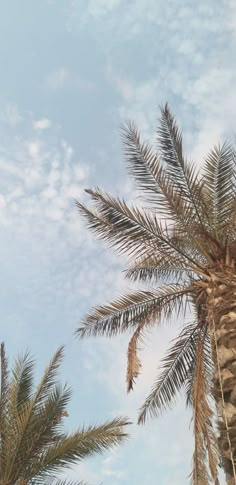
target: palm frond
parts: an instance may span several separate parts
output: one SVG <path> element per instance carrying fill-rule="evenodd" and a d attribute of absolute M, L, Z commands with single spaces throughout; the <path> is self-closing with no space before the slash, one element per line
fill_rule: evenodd
<path fill-rule="evenodd" d="M 221 146 L 216 146 L 209 154 L 205 162 L 203 174 L 204 186 L 204 197 L 208 206 L 208 211 L 211 217 L 211 224 L 216 234 L 223 236 L 222 231 L 224 231 L 226 236 L 228 231 L 225 231 L 231 214 L 235 199 L 234 176 L 235 178 L 235 164 L 231 146 L 225 143 Z"/>
<path fill-rule="evenodd" d="M 206 350 L 205 341 L 207 334 L 207 330 L 205 327 L 198 336 L 195 370 L 193 388 L 193 398 L 192 396 L 193 415 L 194 441 L 195 445 L 193 457 L 192 484 L 195 485 L 202 483 L 207 485 L 210 481 L 209 473 L 215 484 L 218 483 L 218 475 L 217 468 L 219 459 L 216 438 L 212 423 L 212 417 L 213 413 L 209 401 L 209 388 L 210 384 L 208 376 L 208 370 L 204 363 L 206 362 L 204 352 Z M 209 357 L 209 353 L 207 353 L 207 360 Z"/>
<path fill-rule="evenodd" d="M 7 398 L 9 389 L 8 384 L 8 376 L 9 378 L 8 371 L 8 364 L 5 352 L 5 347 L 4 343 L 1 343 L 0 355 L 1 363 L 1 375 L 0 396 L 0 433 L 2 429 L 2 426 L 6 409 Z"/>
<path fill-rule="evenodd" d="M 60 346 L 55 353 L 53 357 L 45 371 L 41 380 L 37 388 L 37 390 L 34 396 L 34 405 L 40 405 L 43 401 L 48 395 L 49 391 L 54 387 L 56 380 L 58 371 L 63 359 L 64 353 L 64 346 Z"/>
<path fill-rule="evenodd" d="M 187 229 L 189 223 L 193 220 L 196 215 L 189 203 L 186 203 L 186 199 L 181 191 L 178 190 L 176 185 L 163 167 L 160 158 L 155 154 L 147 143 L 142 143 L 138 132 L 134 125 L 130 122 L 123 130 L 123 137 L 125 148 L 125 154 L 128 161 L 131 173 L 134 177 L 139 187 L 147 197 L 147 201 L 152 204 L 152 208 L 157 212 L 159 217 L 164 216 L 165 220 L 169 218 L 184 225 Z"/>
<path fill-rule="evenodd" d="M 58 471 L 63 471 L 63 468 L 67 467 L 76 463 L 83 458 L 99 453 L 103 453 L 104 451 L 124 442 L 128 437 L 128 436 L 124 429 L 131 423 L 127 418 L 116 418 L 100 426 L 90 426 L 87 428 L 83 428 L 75 433 L 58 440 L 57 442 L 45 449 L 39 458 L 36 466 L 35 464 L 35 477 L 39 476 L 48 476 L 49 473 L 54 473 Z"/>
<path fill-rule="evenodd" d="M 96 204 L 97 212 L 90 210 L 82 204 L 77 201 L 77 206 L 87 221 L 90 228 L 97 233 L 100 238 L 104 240 L 110 245 L 117 248 L 122 253 L 128 254 L 133 257 L 151 255 L 158 253 L 167 255 L 169 254 L 177 256 L 180 255 L 195 268 L 201 267 L 197 261 L 183 251 L 181 245 L 175 243 L 168 230 L 167 226 L 163 226 L 158 219 L 155 214 L 151 216 L 148 211 L 142 211 L 134 207 L 128 207 L 126 203 L 107 194 L 97 191 L 87 190 L 93 200 Z"/>
<path fill-rule="evenodd" d="M 59 412 L 63 404 L 69 400 L 70 394 L 69 390 L 65 390 L 64 394 L 59 392 L 55 385 L 56 374 L 63 357 L 63 347 L 60 347 L 57 351 L 46 369 L 34 395 L 32 394 L 33 374 L 33 362 L 27 353 L 21 358 L 16 361 L 15 369 L 13 371 L 13 377 L 10 388 L 11 390 L 10 396 L 11 408 L 10 416 L 11 422 L 5 443 L 3 453 L 5 453 L 5 466 L 7 470 L 11 469 L 14 477 L 13 466 L 13 462 L 16 476 L 22 468 L 24 468 L 26 463 L 30 464 L 30 460 L 29 456 L 33 456 L 43 434 L 43 445 L 52 434 L 53 422 L 49 420 L 53 418 L 50 404 L 54 404 L 53 413 Z M 18 388 L 21 389 L 22 381 L 27 383 L 28 394 L 20 392 L 17 392 L 21 395 L 20 406 L 14 404 L 16 391 Z M 29 441 L 31 444 L 30 449 L 28 445 Z M 52 394 L 49 393 L 52 389 Z"/>
<path fill-rule="evenodd" d="M 204 227 L 204 219 L 205 211 L 202 204 L 202 184 L 199 180 L 198 172 L 196 172 L 193 164 L 188 163 L 187 164 L 183 154 L 182 139 L 182 135 L 177 125 L 174 117 L 171 113 L 167 104 L 161 108 L 161 114 L 160 125 L 157 131 L 157 137 L 161 155 L 166 168 L 167 172 L 173 181 L 176 187 L 182 195 L 188 202 L 191 208 L 192 212 L 199 221 L 200 225 Z"/>
<path fill-rule="evenodd" d="M 0 471 L 2 468 L 3 456 L 2 452 L 1 452 L 4 446 L 6 432 L 8 428 L 7 409 L 7 404 L 9 389 L 9 381 L 8 368 L 8 364 L 5 352 L 5 346 L 3 342 L 1 344 L 1 353 L 0 357 L 1 361 L 1 374 L 0 397 L 0 451 Z"/>
<path fill-rule="evenodd" d="M 214 371 L 212 358 L 211 353 L 211 346 L 210 339 L 208 333 L 206 333 L 203 343 L 202 342 L 203 347 L 204 365 L 204 374 L 205 384 L 210 395 L 210 390 L 212 382 L 213 372 Z M 197 368 L 197 362 L 195 358 L 190 367 L 185 387 L 186 401 L 187 406 L 193 406 L 194 385 Z M 198 324 L 203 328 L 204 324 L 206 325 L 199 317 Z"/>
<path fill-rule="evenodd" d="M 144 423 L 148 414 L 151 416 L 156 416 L 172 404 L 175 399 L 177 394 L 185 383 L 192 363 L 194 361 L 196 352 L 196 337 L 199 331 L 199 329 L 195 322 L 186 326 L 181 332 L 179 336 L 175 339 L 173 344 L 162 361 L 161 366 L 163 370 L 154 385 L 152 391 L 144 403 L 140 411 L 138 421 L 139 425 Z"/>
<path fill-rule="evenodd" d="M 134 381 L 138 376 L 140 372 L 141 366 L 141 362 L 138 356 L 138 349 L 137 347 L 138 343 L 142 338 L 143 330 L 144 326 L 146 327 L 149 323 L 145 320 L 140 323 L 140 324 L 136 329 L 130 341 L 128 346 L 127 359 L 127 376 L 126 374 L 127 390 L 128 392 L 133 389 Z"/>
<path fill-rule="evenodd" d="M 55 380 L 56 374 L 62 358 L 63 348 L 58 349 L 46 370 L 37 389 L 33 392 L 32 370 L 33 362 L 28 353 L 18 358 L 12 371 L 12 379 L 6 380 L 7 372 L 5 352 L 3 345 L 1 351 L 2 371 L 7 387 L 4 412 L 5 425 L 1 428 L 0 457 L 1 461 L 0 476 L 0 483 L 20 483 L 43 484 L 51 482 L 55 484 L 65 483 L 69 485 L 70 481 L 57 477 L 61 472 L 84 457 L 103 452 L 125 441 L 127 437 L 126 428 L 129 422 L 126 418 L 116 418 L 98 427 L 94 426 L 83 427 L 73 434 L 63 433 L 63 418 L 68 415 L 66 409 L 72 393 L 68 387 L 61 387 Z"/>
<path fill-rule="evenodd" d="M 98 306 L 87 315 L 76 333 L 82 338 L 91 336 L 106 335 L 110 337 L 131 329 L 137 327 L 142 321 L 151 319 L 154 322 L 158 323 L 161 317 L 168 319 L 175 311 L 179 312 L 187 301 L 188 294 L 191 292 L 191 287 L 175 285 L 169 285 L 158 290 L 148 290 L 138 291 L 122 296 L 106 306 Z"/>
<path fill-rule="evenodd" d="M 138 258 L 132 262 L 129 269 L 125 273 L 125 277 L 135 282 L 138 281 L 153 283 L 167 282 L 171 281 L 174 283 L 178 283 L 182 282 L 189 281 L 193 278 L 193 271 L 187 266 L 185 261 L 181 257 L 177 257 L 170 255 L 159 257 L 154 255 L 152 256 L 147 256 L 143 258 Z"/>
<path fill-rule="evenodd" d="M 17 477 L 19 473 L 23 473 L 27 476 L 31 476 L 34 472 L 34 467 L 35 459 L 40 456 L 46 446 L 51 445 L 60 438 L 60 430 L 62 426 L 62 419 L 65 414 L 65 411 L 71 397 L 71 390 L 66 387 L 63 388 L 57 384 L 36 413 L 31 403 L 23 410 L 17 420 L 17 436 L 14 457 L 15 473 Z M 30 442 L 30 448 L 28 445 Z"/>
<path fill-rule="evenodd" d="M 19 410 L 22 403 L 29 401 L 31 397 L 33 377 L 34 364 L 33 360 L 29 357 L 29 353 L 27 352 L 21 356 L 15 361 L 15 365 L 12 372 L 12 380 L 10 385 L 11 393 L 11 399 L 12 405 L 16 407 Z"/>

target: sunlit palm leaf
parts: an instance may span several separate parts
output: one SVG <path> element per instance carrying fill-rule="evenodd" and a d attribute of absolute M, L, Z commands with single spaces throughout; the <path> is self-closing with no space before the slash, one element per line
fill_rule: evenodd
<path fill-rule="evenodd" d="M 76 463 L 83 458 L 91 456 L 95 454 L 104 452 L 108 447 L 111 448 L 123 442 L 127 439 L 127 434 L 124 429 L 124 427 L 131 423 L 126 418 L 117 418 L 109 422 L 108 422 L 101 426 L 91 426 L 87 428 L 84 428 L 75 433 L 58 440 L 54 445 L 48 447 L 41 455 L 35 465 L 35 476 L 40 475 L 44 475 L 54 473 L 60 471 Z"/>

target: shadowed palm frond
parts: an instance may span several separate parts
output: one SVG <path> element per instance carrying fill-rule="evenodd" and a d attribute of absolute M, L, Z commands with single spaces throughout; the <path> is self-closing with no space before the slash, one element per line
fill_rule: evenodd
<path fill-rule="evenodd" d="M 168 175 L 161 162 L 161 161 L 148 144 L 140 142 L 140 136 L 137 130 L 133 124 L 128 124 L 123 130 L 123 138 L 125 149 L 125 154 L 129 164 L 131 174 L 135 178 L 137 185 L 143 192 L 147 202 L 151 203 L 154 210 L 157 211 L 159 217 L 164 216 L 165 220 L 170 219 L 185 226 L 187 231 L 188 225 L 193 221 L 196 215 L 192 207 L 183 195 L 183 193 L 177 189 L 176 185 Z M 195 183 L 198 182 L 196 177 Z"/>
<path fill-rule="evenodd" d="M 235 169 L 235 163 L 231 146 L 226 143 L 221 146 L 215 147 L 209 154 L 205 162 L 203 175 L 204 185 L 204 197 L 208 206 L 209 214 L 211 218 L 211 225 L 214 230 L 216 235 L 227 236 L 227 231 L 225 231 L 229 223 L 233 208 L 235 204 L 235 189 L 234 185 Z"/>
<path fill-rule="evenodd" d="M 167 104 L 161 108 L 161 115 L 160 124 L 157 131 L 157 138 L 163 163 L 176 188 L 189 203 L 195 216 L 199 222 L 201 226 L 204 226 L 204 219 L 207 213 L 203 204 L 202 195 L 202 184 L 199 180 L 199 174 L 196 172 L 193 164 L 187 163 L 184 157 L 182 143 L 182 135 L 177 125 L 174 117 L 171 113 Z"/>
<path fill-rule="evenodd" d="M 90 313 L 86 317 L 79 328 L 76 333 L 81 337 L 104 335 L 111 337 L 128 330 L 134 329 L 144 320 L 149 321 L 151 319 L 153 323 L 159 323 L 160 318 L 164 318 L 168 319 L 175 311 L 179 312 L 180 310 L 185 308 L 185 305 L 188 301 L 188 295 L 191 291 L 191 287 L 175 285 L 169 285 L 156 291 L 150 290 L 137 291 L 119 298 L 115 300 L 110 304 L 102 307 L 98 306 Z"/>
<path fill-rule="evenodd" d="M 195 360 L 195 368 L 193 381 L 192 394 L 193 418 L 194 440 L 193 468 L 191 476 L 193 485 L 197 485 L 200 483 L 209 484 L 212 478 L 215 484 L 218 484 L 218 473 L 217 469 L 219 461 L 219 456 L 217 446 L 217 442 L 212 422 L 213 412 L 210 405 L 209 390 L 211 383 L 211 378 L 209 381 L 209 353 L 207 348 L 209 341 L 206 346 L 207 329 L 205 328 L 198 334 L 197 349 Z"/>
<path fill-rule="evenodd" d="M 190 282 L 193 278 L 193 271 L 189 269 L 184 260 L 180 257 L 173 257 L 169 256 L 155 257 L 155 256 L 140 258 L 136 260 L 131 264 L 129 269 L 125 271 L 125 276 L 126 278 L 136 282 L 137 281 L 156 283 L 164 282 L 181 283 L 189 281 Z"/>
<path fill-rule="evenodd" d="M 181 245 L 175 243 L 166 225 L 162 225 L 155 214 L 151 216 L 149 212 L 132 207 L 128 207 L 126 203 L 107 194 L 97 191 L 87 190 L 96 205 L 97 212 L 88 209 L 77 201 L 77 206 L 87 221 L 91 229 L 110 245 L 117 248 L 119 252 L 128 254 L 133 257 L 137 257 L 151 256 L 158 253 L 166 255 L 176 256 L 180 256 L 195 268 L 201 267 L 195 259 L 191 258 L 191 255 L 183 251 Z"/>
<path fill-rule="evenodd" d="M 138 420 L 139 425 L 144 423 L 148 415 L 155 416 L 161 413 L 162 411 L 171 406 L 176 397 L 177 394 L 185 383 L 194 360 L 196 355 L 196 340 L 199 329 L 195 322 L 185 327 L 184 328 L 176 339 L 164 358 L 161 363 L 161 367 L 163 370 L 154 385 L 151 393 L 146 400 L 141 408 Z"/>

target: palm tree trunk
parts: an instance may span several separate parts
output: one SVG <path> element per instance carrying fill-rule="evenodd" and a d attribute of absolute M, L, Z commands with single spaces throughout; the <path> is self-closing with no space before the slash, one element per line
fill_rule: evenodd
<path fill-rule="evenodd" d="M 218 444 L 223 466 L 226 476 L 227 485 L 236 485 L 236 280 L 235 269 L 228 268 L 223 272 L 217 272 L 211 275 L 211 279 L 207 291 L 208 295 L 207 302 L 208 319 L 212 345 L 212 351 L 215 370 L 213 381 L 213 392 L 219 417 L 218 424 L 219 431 Z"/>

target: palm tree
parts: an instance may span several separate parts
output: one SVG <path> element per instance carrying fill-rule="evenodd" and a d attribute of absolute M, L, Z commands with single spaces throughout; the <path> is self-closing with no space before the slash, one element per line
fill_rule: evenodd
<path fill-rule="evenodd" d="M 87 190 L 95 206 L 93 210 L 78 202 L 78 208 L 85 217 L 89 227 L 111 246 L 129 256 L 129 267 L 125 276 L 132 281 L 146 283 L 147 289 L 137 290 L 115 299 L 112 303 L 94 308 L 85 318 L 77 331 L 80 337 L 104 335 L 111 337 L 126 331 L 132 331 L 132 336 L 128 346 L 127 384 L 128 390 L 132 389 L 141 367 L 138 348 L 145 332 L 178 314 L 185 316 L 187 307 L 192 308 L 193 322 L 184 324 L 179 336 L 171 345 L 162 363 L 160 373 L 140 411 L 138 423 L 144 423 L 148 415 L 155 416 L 172 405 L 178 392 L 184 389 L 188 405 L 192 405 L 193 413 L 194 445 L 192 480 L 194 484 L 218 483 L 218 469 L 219 457 L 226 474 L 227 484 L 236 484 L 236 266 L 236 159 L 234 149 L 227 143 L 216 147 L 209 153 L 200 172 L 195 165 L 187 161 L 183 153 L 181 133 L 166 104 L 161 110 L 160 122 L 157 131 L 157 151 L 152 149 L 148 143 L 142 141 L 136 127 L 131 123 L 123 128 L 123 138 L 126 157 L 130 171 L 147 204 L 145 209 L 128 205 L 123 201 L 99 190 Z M 214 421 L 217 416 L 218 431 L 216 434 Z"/>
<path fill-rule="evenodd" d="M 98 427 L 94 426 L 84 427 L 71 434 L 63 433 L 63 420 L 68 414 L 66 410 L 72 393 L 68 387 L 61 387 L 56 381 L 57 372 L 63 358 L 63 347 L 59 348 L 46 369 L 38 386 L 34 389 L 33 380 L 34 363 L 27 352 L 16 360 L 10 377 L 3 343 L 1 349 L 1 376 L 0 399 L 0 485 L 24 485 L 28 484 L 35 485 L 43 484 L 52 485 L 83 485 L 80 481 L 74 482 L 57 478 L 63 471 L 84 458 L 104 451 L 123 442 L 127 436 L 124 429 L 128 423 L 125 418 L 117 418 Z"/>

